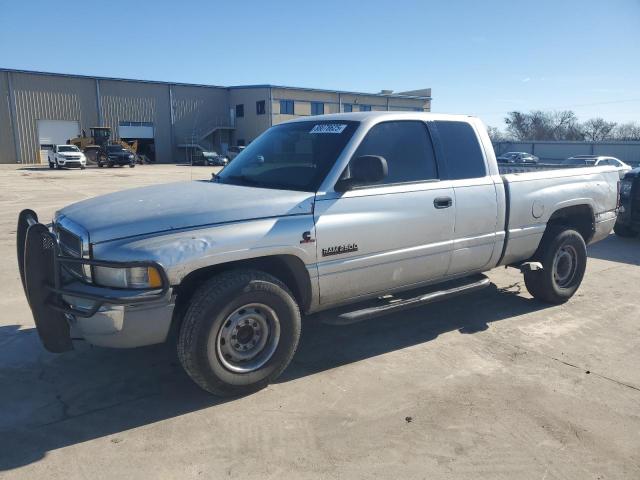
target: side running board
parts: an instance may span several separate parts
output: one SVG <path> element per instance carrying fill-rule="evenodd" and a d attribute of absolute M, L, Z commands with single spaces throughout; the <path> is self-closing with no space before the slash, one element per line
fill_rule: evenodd
<path fill-rule="evenodd" d="M 317 313 L 317 317 L 324 323 L 340 325 L 349 324 L 384 315 L 402 310 L 421 306 L 431 303 L 448 299 L 465 293 L 469 293 L 486 287 L 490 285 L 489 278 L 481 274 L 476 275 L 420 289 L 400 293 L 396 295 L 388 295 L 366 302 Z"/>

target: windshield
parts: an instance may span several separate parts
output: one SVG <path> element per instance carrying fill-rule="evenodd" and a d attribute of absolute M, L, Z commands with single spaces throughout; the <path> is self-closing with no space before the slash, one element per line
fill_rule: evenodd
<path fill-rule="evenodd" d="M 342 120 L 332 121 L 308 121 L 288 123 L 274 126 L 242 150 L 234 160 L 216 177 L 216 181 L 223 183 L 279 189 L 315 192 L 358 126 L 358 122 Z"/>
<path fill-rule="evenodd" d="M 77 152 L 79 151 L 77 147 L 70 145 L 67 145 L 63 146 L 59 146 L 58 149 L 59 152 Z"/>

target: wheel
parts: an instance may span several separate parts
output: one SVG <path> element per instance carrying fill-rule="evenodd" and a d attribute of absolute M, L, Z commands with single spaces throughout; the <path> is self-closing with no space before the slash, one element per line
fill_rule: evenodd
<path fill-rule="evenodd" d="M 80 168 L 82 170 L 84 170 L 86 167 L 87 166 L 81 165 Z"/>
<path fill-rule="evenodd" d="M 541 270 L 527 271 L 523 275 L 528 292 L 535 298 L 548 303 L 559 304 L 566 302 L 573 296 L 581 284 L 586 267 L 587 255 L 585 241 L 576 230 L 555 228 L 546 232 L 533 260 L 541 262 L 543 267 Z"/>
<path fill-rule="evenodd" d="M 50 169 L 54 169 L 55 166 L 54 165 L 52 162 L 48 162 L 49 166 Z"/>
<path fill-rule="evenodd" d="M 56 161 L 55 160 L 55 165 L 56 169 L 62 169 L 61 165 Z"/>
<path fill-rule="evenodd" d="M 98 161 L 97 164 L 98 167 L 101 168 L 103 167 L 103 163 L 100 161 Z"/>
<path fill-rule="evenodd" d="M 129 166 L 130 168 L 134 168 L 135 166 L 135 164 L 130 164 Z"/>
<path fill-rule="evenodd" d="M 614 226 L 614 233 L 618 236 L 626 238 L 635 237 L 638 233 L 628 226 L 620 223 L 615 222 L 617 223 Z"/>
<path fill-rule="evenodd" d="M 263 388 L 277 378 L 289 364 L 296 350 L 301 330 L 301 319 L 298 305 L 288 288 L 276 278 L 263 272 L 252 270 L 237 270 L 223 273 L 213 277 L 194 293 L 181 325 L 177 345 L 178 356 L 185 371 L 201 388 L 215 395 L 223 396 L 247 394 Z"/>
<path fill-rule="evenodd" d="M 107 165 L 108 168 L 113 168 L 114 164 L 112 162 L 108 162 Z"/>

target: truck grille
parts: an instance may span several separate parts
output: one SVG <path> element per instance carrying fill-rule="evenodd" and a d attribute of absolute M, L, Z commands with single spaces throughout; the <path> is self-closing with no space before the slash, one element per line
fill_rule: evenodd
<path fill-rule="evenodd" d="M 81 238 L 65 229 L 56 225 L 55 229 L 61 250 L 63 254 L 72 257 L 82 257 L 83 247 Z M 82 265 L 76 264 L 65 264 L 63 267 L 65 271 L 76 278 L 85 279 L 85 276 Z"/>
<path fill-rule="evenodd" d="M 82 242 L 80 238 L 63 228 L 57 226 L 57 234 L 61 249 L 69 256 L 80 257 L 82 253 Z"/>

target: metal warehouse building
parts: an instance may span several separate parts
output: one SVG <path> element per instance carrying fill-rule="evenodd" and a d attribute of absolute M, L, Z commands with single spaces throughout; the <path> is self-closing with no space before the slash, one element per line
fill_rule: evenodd
<path fill-rule="evenodd" d="M 431 89 L 426 89 L 394 94 L 386 90 L 376 94 L 264 85 L 226 87 L 71 75 L 0 69 L 0 163 L 40 164 L 44 152 L 54 144 L 62 144 L 95 126 L 111 127 L 113 140 L 138 140 L 138 151 L 161 164 L 184 161 L 187 151 L 195 149 L 212 150 L 225 153 L 229 146 L 247 144 L 272 125 L 300 116 L 342 112 L 376 110 L 404 110 L 431 111 Z"/>

